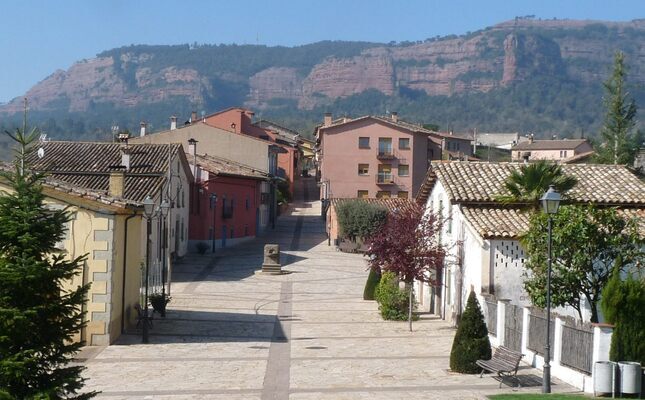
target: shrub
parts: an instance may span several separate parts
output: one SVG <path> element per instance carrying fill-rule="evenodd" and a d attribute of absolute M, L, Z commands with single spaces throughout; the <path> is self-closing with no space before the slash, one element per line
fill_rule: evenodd
<path fill-rule="evenodd" d="M 384 320 L 408 320 L 409 299 L 408 292 L 399 288 L 399 281 L 397 275 L 391 272 L 384 272 L 381 276 L 380 282 L 378 284 L 375 293 L 375 297 L 379 305 L 379 309 Z"/>
<path fill-rule="evenodd" d="M 364 290 L 363 297 L 364 300 L 375 300 L 375 292 L 378 285 L 381 279 L 380 271 L 378 271 L 374 268 L 370 268 L 370 271 L 366 283 Z"/>
<path fill-rule="evenodd" d="M 634 279 L 631 275 L 622 281 L 619 274 L 616 270 L 602 293 L 602 309 L 607 321 L 615 325 L 611 340 L 610 357 L 611 361 L 635 361 L 645 365 L 645 279 Z"/>
<path fill-rule="evenodd" d="M 474 291 L 471 291 L 468 299 L 466 308 L 463 314 L 454 339 L 450 357 L 450 367 L 452 371 L 463 373 L 477 373 L 482 370 L 474 363 L 479 359 L 491 359 L 491 348 L 488 336 L 488 331 L 485 322 L 484 317 Z"/>
<path fill-rule="evenodd" d="M 342 236 L 354 240 L 358 237 L 365 239 L 369 237 L 381 227 L 385 223 L 387 216 L 387 211 L 383 206 L 372 204 L 360 200 L 342 201 L 336 208 L 338 222 Z"/>

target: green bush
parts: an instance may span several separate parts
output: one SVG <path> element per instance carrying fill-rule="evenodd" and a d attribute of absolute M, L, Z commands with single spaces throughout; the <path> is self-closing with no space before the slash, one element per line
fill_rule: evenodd
<path fill-rule="evenodd" d="M 365 202 L 360 200 L 342 201 L 336 208 L 338 222 L 342 236 L 354 240 L 358 238 L 366 239 L 379 229 L 385 223 L 387 215 L 387 210 L 382 206 Z"/>
<path fill-rule="evenodd" d="M 363 297 L 364 300 L 375 300 L 375 292 L 381 278 L 380 272 L 374 269 L 375 268 L 370 268 L 370 270 L 366 283 L 364 290 Z"/>
<path fill-rule="evenodd" d="M 610 348 L 610 360 L 615 361 L 635 361 L 645 365 L 645 279 L 634 279 L 630 274 L 625 280 L 621 280 L 619 271 L 615 269 L 612 277 L 602 292 L 602 299 L 601 304 L 604 315 L 607 321 L 615 325 Z"/>
<path fill-rule="evenodd" d="M 454 339 L 450 357 L 450 367 L 452 371 L 463 373 L 478 373 L 482 369 L 474 363 L 479 359 L 491 359 L 491 348 L 488 336 L 488 331 L 485 322 L 484 317 L 474 291 L 471 291 L 468 299 L 466 308 L 463 314 Z"/>
<path fill-rule="evenodd" d="M 379 309 L 384 320 L 408 320 L 409 300 L 408 292 L 399 288 L 399 284 L 397 276 L 392 272 L 384 272 L 381 276 L 380 282 L 378 284 L 375 293 L 375 298 L 379 305 Z"/>

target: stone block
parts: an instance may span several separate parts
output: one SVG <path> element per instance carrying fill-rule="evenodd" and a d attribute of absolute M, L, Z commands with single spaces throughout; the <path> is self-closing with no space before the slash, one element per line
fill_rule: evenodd
<path fill-rule="evenodd" d="M 264 248 L 264 258 L 262 266 L 262 272 L 268 273 L 277 274 L 281 273 L 280 254 L 280 249 L 278 244 L 267 244 Z"/>

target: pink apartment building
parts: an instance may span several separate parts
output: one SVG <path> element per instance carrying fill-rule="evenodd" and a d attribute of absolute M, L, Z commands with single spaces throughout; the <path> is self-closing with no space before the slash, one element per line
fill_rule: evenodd
<path fill-rule="evenodd" d="M 538 160 L 552 160 L 560 162 L 568 162 L 573 158 L 577 158 L 584 155 L 590 155 L 593 151 L 591 144 L 585 139 L 538 140 L 534 140 L 530 136 L 528 141 L 517 144 L 511 148 L 513 161 L 521 161 L 525 160 L 529 161 Z"/>
<path fill-rule="evenodd" d="M 354 119 L 344 118 L 333 120 L 331 114 L 326 113 L 323 124 L 316 128 L 317 152 L 321 189 L 321 198 L 413 198 L 423 181 L 430 161 L 442 159 L 442 148 L 446 142 L 446 135 L 424 129 L 421 126 L 401 121 L 395 112 L 390 117 L 366 116 Z"/>

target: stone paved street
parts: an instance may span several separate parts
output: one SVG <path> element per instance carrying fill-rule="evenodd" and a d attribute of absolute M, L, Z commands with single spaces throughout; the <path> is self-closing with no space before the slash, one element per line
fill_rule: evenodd
<path fill-rule="evenodd" d="M 297 201 L 289 215 L 280 218 L 275 233 L 265 238 L 217 253 L 216 257 L 190 255 L 173 271 L 172 300 L 166 320 L 155 319 L 150 344 L 142 345 L 136 333 L 123 336 L 118 344 L 104 348 L 86 348 L 87 389 L 102 391 L 101 397 L 112 399 L 292 399 L 479 399 L 485 395 L 513 391 L 508 385 L 498 390 L 498 382 L 489 376 L 484 377 L 455 374 L 448 371 L 448 359 L 454 330 L 441 320 L 426 316 L 414 324 L 414 333 L 409 333 L 405 322 L 384 322 L 379 316 L 376 303 L 361 300 L 367 274 L 365 261 L 360 255 L 340 253 L 328 246 L 320 213 L 319 202 Z M 259 274 L 263 243 L 279 243 L 283 250 L 282 263 L 291 274 L 276 276 Z M 297 198 L 304 199 L 317 190 L 312 180 L 305 180 L 309 187 L 298 186 Z M 541 372 L 525 367 L 519 373 L 540 384 Z M 556 381 L 554 391 L 575 391 Z M 519 389 L 522 392 L 539 392 L 540 386 Z"/>

